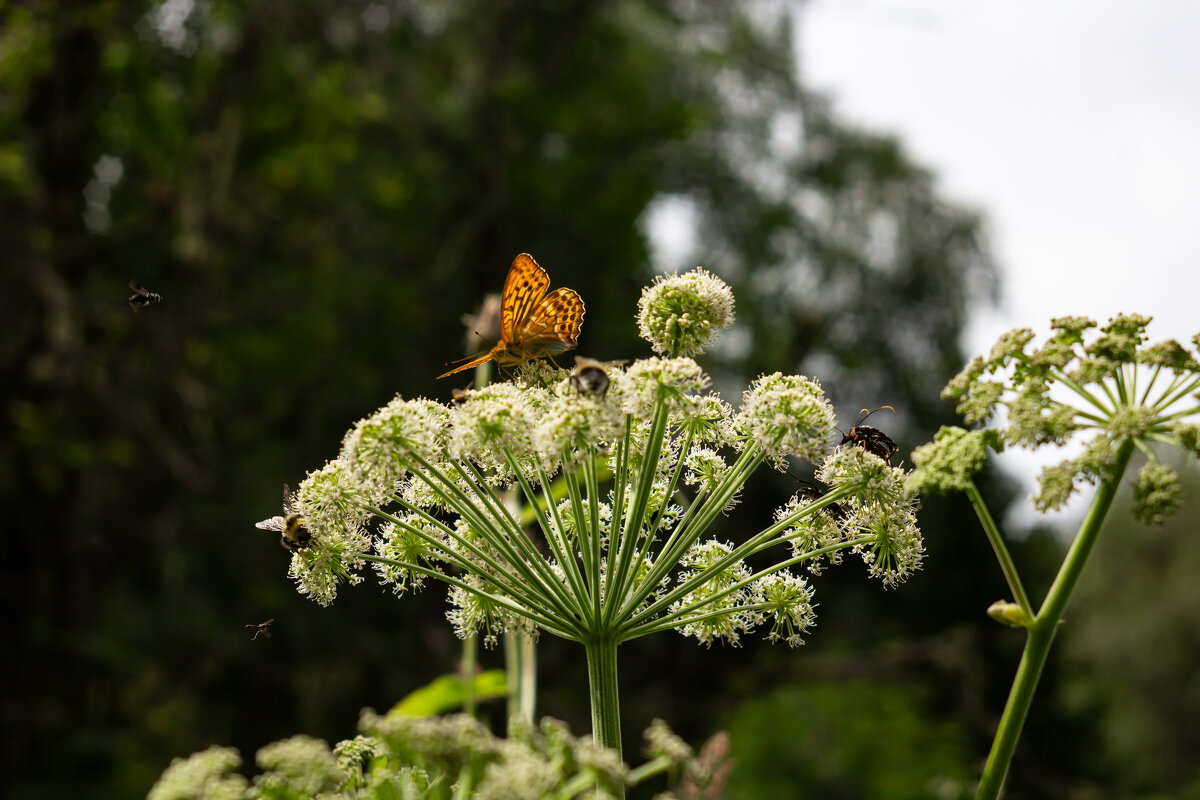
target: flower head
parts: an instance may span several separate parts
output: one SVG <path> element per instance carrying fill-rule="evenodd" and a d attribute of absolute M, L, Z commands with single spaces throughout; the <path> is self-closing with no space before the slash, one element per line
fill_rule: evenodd
<path fill-rule="evenodd" d="M 832 489 L 843 487 L 854 487 L 856 494 L 851 496 L 850 502 L 860 505 L 872 503 L 884 506 L 902 503 L 905 495 L 904 486 L 906 475 L 903 468 L 889 466 L 883 459 L 858 447 L 843 446 L 835 449 L 824 461 L 816 472 L 816 477 Z"/>
<path fill-rule="evenodd" d="M 532 440 L 535 447 L 543 453 L 567 454 L 574 457 L 581 457 L 591 449 L 613 442 L 622 435 L 624 422 L 619 403 L 620 393 L 616 392 L 602 397 L 569 392 L 553 398 L 546 404 L 532 433 Z"/>
<path fill-rule="evenodd" d="M 373 415 L 359 422 L 343 439 L 341 459 L 347 470 L 360 484 L 368 488 L 376 501 L 395 491 L 397 485 L 415 464 L 413 456 L 429 461 L 437 461 L 443 443 L 442 438 L 448 419 L 448 411 L 444 406 L 426 399 L 407 400 L 397 397 Z"/>
<path fill-rule="evenodd" d="M 756 379 L 743 396 L 742 407 L 735 424 L 745 438 L 757 444 L 776 466 L 782 469 L 787 455 L 794 455 L 809 461 L 818 461 L 824 456 L 827 441 L 835 427 L 836 419 L 832 406 L 824 395 L 818 382 L 805 377 L 776 372 Z"/>
<path fill-rule="evenodd" d="M 793 556 L 800 556 L 831 547 L 845 540 L 844 532 L 835 518 L 835 514 L 846 514 L 841 505 L 830 506 L 803 514 L 805 509 L 815 504 L 814 498 L 798 492 L 777 510 L 775 517 L 777 523 L 790 519 L 790 524 L 781 532 L 781 536 L 788 541 Z M 809 557 L 804 564 L 811 574 L 820 574 L 826 564 L 839 564 L 844 551 L 835 549 L 823 555 Z"/>
<path fill-rule="evenodd" d="M 296 793 L 301 796 L 313 797 L 321 793 L 335 791 L 348 776 L 339 766 L 336 758 L 325 741 L 302 735 L 270 744 L 260 749 L 256 755 L 256 763 L 265 772 L 256 779 L 256 785 L 259 791 Z"/>
<path fill-rule="evenodd" d="M 711 273 L 699 267 L 682 275 L 659 276 L 651 286 L 644 289 L 638 305 L 638 323 L 640 336 L 649 342 L 656 353 L 672 357 L 698 354 L 715 341 L 722 330 L 731 326 L 734 320 L 734 298 L 728 285 Z"/>
<path fill-rule="evenodd" d="M 773 625 L 767 637 L 773 642 L 783 640 L 793 647 L 803 644 L 802 636 L 815 622 L 816 616 L 811 601 L 811 590 L 804 579 L 785 570 L 758 579 L 754 586 L 754 593 L 760 602 L 766 605 L 765 614 Z"/>
<path fill-rule="evenodd" d="M 674 605 L 672 609 L 681 610 L 694 607 L 696 613 L 678 629 L 685 635 L 694 637 L 708 646 L 715 640 L 721 639 L 730 644 L 737 644 L 742 633 L 752 629 L 761 619 L 761 614 L 752 609 L 753 591 L 748 585 L 730 592 L 731 588 L 749 578 L 752 574 L 745 562 L 737 561 L 721 566 L 721 562 L 734 551 L 728 543 L 712 540 L 693 545 L 680 561 L 684 568 L 679 577 L 679 582 L 683 583 L 696 576 L 703 576 L 704 581 Z"/>
<path fill-rule="evenodd" d="M 709 378 L 695 361 L 686 357 L 673 358 L 651 358 L 638 360 L 628 368 L 626 375 L 629 380 L 629 387 L 624 400 L 624 411 L 639 419 L 648 419 L 656 402 L 661 399 L 670 407 L 682 406 L 691 397 L 709 386 Z"/>
<path fill-rule="evenodd" d="M 533 438 L 533 432 L 549 394 L 544 390 L 507 383 L 494 384 L 469 393 L 464 402 L 456 405 L 450 414 L 449 451 L 454 458 L 472 461 L 484 469 L 492 471 L 501 476 L 512 476 L 504 453 L 511 453 L 515 459 L 528 463 L 544 455 L 537 451 Z"/>
<path fill-rule="evenodd" d="M 212 746 L 185 759 L 175 758 L 147 794 L 147 800 L 241 800 L 246 796 L 248 781 L 236 772 L 243 761 L 235 748 Z"/>
<path fill-rule="evenodd" d="M 953 426 L 944 426 L 936 434 L 933 442 L 919 447 L 913 451 L 912 457 L 916 467 L 907 479 L 906 486 L 909 493 L 928 492 L 967 491 L 972 483 L 972 476 L 983 468 L 988 458 L 988 447 L 998 452 L 1004 448 L 998 432 L 992 429 L 969 431 Z"/>
<path fill-rule="evenodd" d="M 1161 524 L 1178 509 L 1181 490 L 1178 473 L 1163 463 L 1148 462 L 1139 470 L 1134 490 L 1134 505 L 1133 509 L 1135 517 L 1146 524 Z"/>
<path fill-rule="evenodd" d="M 472 589 L 455 586 L 450 588 L 449 597 L 452 608 L 446 614 L 459 637 L 463 638 L 480 633 L 486 646 L 494 646 L 498 641 L 498 636 L 506 632 L 519 631 L 533 636 L 535 630 L 527 619 L 515 613 L 496 599 L 504 597 L 503 593 L 493 584 L 474 574 L 468 574 L 463 581 Z"/>

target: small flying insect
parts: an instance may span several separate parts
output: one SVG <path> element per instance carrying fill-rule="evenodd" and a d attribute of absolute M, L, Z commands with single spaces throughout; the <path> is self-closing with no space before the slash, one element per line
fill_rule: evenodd
<path fill-rule="evenodd" d="M 251 641 L 256 640 L 261 633 L 267 638 L 271 638 L 270 626 L 274 621 L 273 617 L 261 623 L 253 624 L 248 624 L 243 627 L 254 631 Z"/>
<path fill-rule="evenodd" d="M 148 306 L 162 301 L 161 295 L 147 290 L 134 280 L 130 280 L 128 286 L 134 293 L 128 300 L 132 311 L 136 314 Z"/>
<path fill-rule="evenodd" d="M 886 409 L 894 413 L 895 409 L 890 406 L 883 406 L 872 411 L 862 409 L 859 416 L 854 425 L 847 431 L 843 432 L 843 438 L 839 445 L 849 444 L 860 447 L 866 451 L 882 459 L 891 467 L 891 456 L 898 451 L 899 447 L 896 443 L 880 429 L 862 424 L 867 418 L 878 411 Z"/>
<path fill-rule="evenodd" d="M 580 395 L 599 395 L 603 400 L 606 396 L 610 383 L 607 369 L 624 365 L 625 361 L 602 362 L 582 356 L 575 355 L 576 366 L 568 379 L 569 386 Z"/>
<path fill-rule="evenodd" d="M 256 527 L 260 529 L 280 532 L 280 544 L 286 549 L 294 552 L 308 547 L 311 543 L 312 535 L 305 525 L 305 521 L 295 504 L 294 497 L 286 483 L 284 489 L 284 516 L 278 516 L 256 523 Z"/>
<path fill-rule="evenodd" d="M 453 388 L 451 391 L 452 402 L 456 405 L 463 405 L 469 398 L 470 394 L 467 390 L 459 388 Z"/>

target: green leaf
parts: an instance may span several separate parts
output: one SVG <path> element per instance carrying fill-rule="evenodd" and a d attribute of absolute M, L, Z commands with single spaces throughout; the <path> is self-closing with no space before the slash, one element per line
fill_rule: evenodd
<path fill-rule="evenodd" d="M 455 674 L 448 674 L 437 678 L 425 686 L 413 691 L 389 710 L 388 716 L 400 715 L 421 717 L 439 715 L 461 707 L 464 701 L 464 685 L 461 677 Z M 501 698 L 507 695 L 506 673 L 502 670 L 489 670 L 476 675 L 474 679 L 474 692 L 477 700 Z"/>

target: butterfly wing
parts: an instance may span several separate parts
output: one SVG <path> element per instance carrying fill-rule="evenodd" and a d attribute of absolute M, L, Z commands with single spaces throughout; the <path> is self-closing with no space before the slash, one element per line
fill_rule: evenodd
<path fill-rule="evenodd" d="M 573 289 L 562 287 L 545 296 L 529 314 L 523 325 L 514 331 L 514 342 L 530 352 L 551 355 L 567 351 L 576 347 L 585 311 L 585 306 L 580 296 Z"/>
<path fill-rule="evenodd" d="M 520 253 L 513 261 L 503 288 L 501 308 L 501 334 L 503 342 L 512 343 L 525 327 L 532 312 L 540 306 L 550 282 L 547 274 L 528 253 Z"/>

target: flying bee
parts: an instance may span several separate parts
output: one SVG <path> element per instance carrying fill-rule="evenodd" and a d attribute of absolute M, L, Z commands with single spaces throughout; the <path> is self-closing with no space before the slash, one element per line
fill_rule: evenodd
<path fill-rule="evenodd" d="M 305 525 L 305 520 L 295 504 L 294 496 L 285 483 L 283 497 L 283 504 L 284 516 L 278 516 L 256 523 L 256 527 L 261 529 L 280 532 L 281 547 L 294 552 L 309 547 L 312 539 L 312 534 Z"/>
<path fill-rule="evenodd" d="M 568 379 L 569 386 L 580 395 L 599 395 L 603 400 L 606 396 L 610 383 L 607 369 L 624 365 L 625 361 L 600 362 L 586 357 L 575 355 L 576 366 Z"/>
<path fill-rule="evenodd" d="M 872 411 L 862 409 L 858 418 L 853 426 L 847 431 L 843 432 L 843 438 L 839 445 L 849 444 L 860 447 L 867 452 L 877 456 L 891 466 L 891 458 L 898 450 L 900 446 L 880 429 L 862 424 L 868 417 L 880 410 L 886 409 L 894 413 L 895 409 L 890 406 L 883 406 Z"/>
<path fill-rule="evenodd" d="M 270 627 L 275 620 L 272 618 L 261 623 L 253 624 L 248 624 L 244 626 L 247 630 L 253 630 L 254 632 L 251 641 L 256 640 L 260 634 L 264 635 L 267 639 L 271 637 L 271 632 Z"/>
<path fill-rule="evenodd" d="M 469 399 L 470 395 L 469 391 L 459 388 L 453 388 L 451 391 L 452 402 L 456 405 L 462 405 Z"/>
<path fill-rule="evenodd" d="M 149 305 L 161 302 L 162 298 L 160 294 L 148 291 L 134 280 L 130 280 L 128 286 L 135 293 L 128 299 L 132 312 L 137 313 Z"/>

